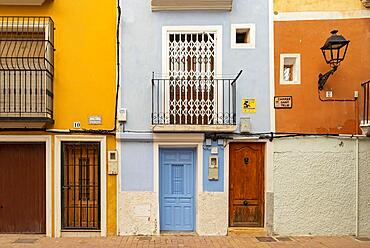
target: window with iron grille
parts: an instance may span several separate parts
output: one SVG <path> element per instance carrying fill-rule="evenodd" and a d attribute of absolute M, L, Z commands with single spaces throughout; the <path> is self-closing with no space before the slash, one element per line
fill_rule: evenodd
<path fill-rule="evenodd" d="M 170 33 L 168 44 L 168 57 L 169 91 L 168 116 L 170 123 L 187 124 L 205 124 L 212 123 L 215 110 L 215 80 L 215 62 L 216 32 L 195 32 L 193 33 Z"/>
<path fill-rule="evenodd" d="M 222 35 L 222 31 L 221 27 L 213 27 L 178 27 L 164 27 L 163 32 L 164 37 L 163 52 L 164 78 L 152 78 L 152 125 L 235 125 L 236 117 L 235 101 L 236 93 L 236 78 L 225 79 L 217 77 L 221 77 Z"/>
<path fill-rule="evenodd" d="M 52 19 L 48 17 L 0 17 L 0 118 L 32 118 L 53 119 L 53 86 L 54 64 L 54 48 L 53 41 L 54 25 Z"/>

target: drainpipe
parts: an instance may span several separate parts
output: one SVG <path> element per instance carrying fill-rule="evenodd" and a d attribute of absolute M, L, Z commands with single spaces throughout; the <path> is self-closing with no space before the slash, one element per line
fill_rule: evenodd
<path fill-rule="evenodd" d="M 355 160 L 356 186 L 356 225 L 356 236 L 359 236 L 359 139 L 360 138 L 356 137 L 355 148 Z"/>

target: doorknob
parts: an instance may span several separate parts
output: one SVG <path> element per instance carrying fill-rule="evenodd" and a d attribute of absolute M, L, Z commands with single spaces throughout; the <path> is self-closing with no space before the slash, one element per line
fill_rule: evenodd
<path fill-rule="evenodd" d="M 244 206 L 248 206 L 248 201 L 246 200 L 244 200 L 243 203 Z"/>

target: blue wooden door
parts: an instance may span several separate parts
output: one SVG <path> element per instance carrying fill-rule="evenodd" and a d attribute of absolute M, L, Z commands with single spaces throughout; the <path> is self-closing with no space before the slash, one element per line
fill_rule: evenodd
<path fill-rule="evenodd" d="M 164 231 L 194 231 L 194 194 L 195 162 L 195 150 L 191 149 L 161 149 L 160 154 L 160 229 Z"/>

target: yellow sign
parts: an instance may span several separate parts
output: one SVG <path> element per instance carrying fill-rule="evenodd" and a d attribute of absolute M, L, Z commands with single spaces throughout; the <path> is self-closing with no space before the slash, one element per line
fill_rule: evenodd
<path fill-rule="evenodd" d="M 254 98 L 243 98 L 242 101 L 242 112 L 245 113 L 256 113 L 256 99 Z"/>

